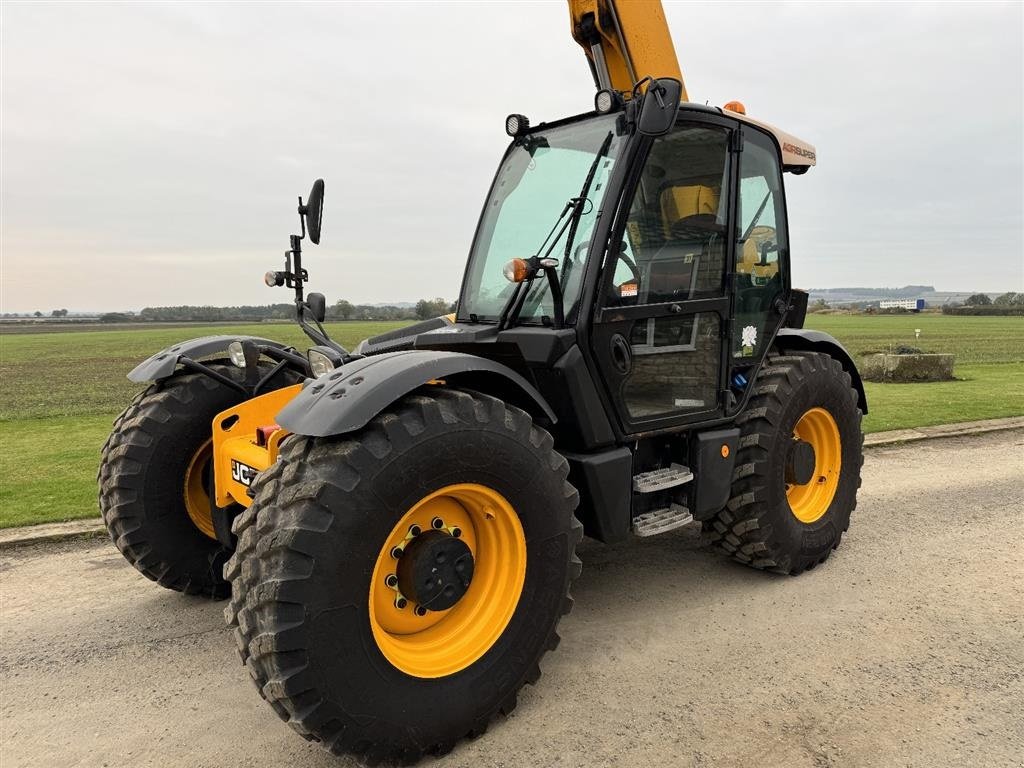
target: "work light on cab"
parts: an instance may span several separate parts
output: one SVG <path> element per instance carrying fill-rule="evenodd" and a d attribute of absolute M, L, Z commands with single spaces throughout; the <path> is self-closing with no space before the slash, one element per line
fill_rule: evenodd
<path fill-rule="evenodd" d="M 516 137 L 527 131 L 530 125 L 529 119 L 525 116 L 520 114 L 511 114 L 507 116 L 505 125 L 507 134 L 511 137 Z"/>
<path fill-rule="evenodd" d="M 598 113 L 605 114 L 619 109 L 623 104 L 623 97 L 617 92 L 610 89 L 602 89 L 597 92 L 595 96 L 595 109 Z"/>

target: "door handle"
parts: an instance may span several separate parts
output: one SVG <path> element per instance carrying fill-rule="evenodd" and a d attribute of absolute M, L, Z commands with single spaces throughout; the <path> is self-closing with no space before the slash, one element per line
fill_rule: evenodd
<path fill-rule="evenodd" d="M 614 334 L 610 341 L 610 347 L 611 359 L 614 369 L 624 376 L 630 372 L 632 364 L 632 352 L 629 344 L 625 338 L 620 334 Z"/>

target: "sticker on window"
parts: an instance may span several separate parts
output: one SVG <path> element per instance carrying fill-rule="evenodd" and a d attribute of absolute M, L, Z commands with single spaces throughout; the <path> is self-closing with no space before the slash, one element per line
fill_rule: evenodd
<path fill-rule="evenodd" d="M 752 354 L 757 343 L 757 328 L 751 324 L 743 328 L 741 340 L 742 354 L 746 356 Z"/>
<path fill-rule="evenodd" d="M 638 295 L 638 283 L 626 283 L 620 286 L 620 297 L 634 297 Z"/>

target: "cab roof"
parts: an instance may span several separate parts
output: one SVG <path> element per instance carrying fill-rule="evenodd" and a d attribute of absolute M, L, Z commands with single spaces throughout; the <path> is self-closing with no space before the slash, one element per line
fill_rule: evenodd
<path fill-rule="evenodd" d="M 786 132 L 770 124 L 751 118 L 743 112 L 736 111 L 728 108 L 736 102 L 730 102 L 726 107 L 722 108 L 722 112 L 743 122 L 758 126 L 772 134 L 780 146 L 782 153 L 782 162 L 785 169 L 801 173 L 816 165 L 816 149 L 813 145 Z"/>

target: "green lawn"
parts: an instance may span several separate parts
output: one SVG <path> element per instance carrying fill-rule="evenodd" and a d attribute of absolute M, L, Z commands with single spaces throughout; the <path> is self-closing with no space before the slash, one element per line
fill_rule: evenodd
<path fill-rule="evenodd" d="M 954 381 L 916 384 L 866 384 L 869 412 L 863 427 L 868 432 L 1024 415 L 1024 317 L 967 317 L 940 315 L 841 315 L 811 314 L 804 325 L 834 335 L 857 360 L 865 353 L 888 351 L 891 347 L 912 346 L 925 351 L 955 354 Z"/>
<path fill-rule="evenodd" d="M 870 352 L 886 352 L 892 347 L 903 345 L 916 347 L 925 352 L 951 353 L 955 355 L 958 375 L 960 364 L 1024 362 L 1024 317 L 991 317 L 953 316 L 937 314 L 877 315 L 843 315 L 809 314 L 804 326 L 826 332 L 838 338 L 855 358 Z M 915 329 L 921 329 L 920 338 L 915 338 Z"/>
<path fill-rule="evenodd" d="M 27 333 L 0 333 L 0 528 L 89 517 L 97 515 L 95 476 L 101 447 L 116 416 L 140 387 L 124 377 L 138 362 L 153 353 L 183 339 L 214 334 L 252 334 L 274 339 L 305 349 L 309 344 L 295 324 L 232 325 L 228 326 L 166 326 L 112 330 Z M 328 324 L 330 334 L 349 349 L 364 338 L 401 327 L 401 322 L 351 322 Z"/>
<path fill-rule="evenodd" d="M 103 415 L 18 420 L 0 423 L 3 444 L 0 453 L 0 528 L 97 516 L 96 475 L 100 449 L 110 429 L 113 416 Z"/>
<path fill-rule="evenodd" d="M 126 379 L 126 374 L 139 362 L 157 351 L 182 340 L 206 335 L 233 334 L 257 335 L 293 345 L 303 350 L 310 345 L 296 324 L 269 324 L 141 328 L 97 331 L 0 334 L 0 422 L 13 419 L 119 413 L 139 387 Z M 327 324 L 328 331 L 345 347 L 352 348 L 362 339 L 400 327 L 402 322 L 347 322 Z"/>
<path fill-rule="evenodd" d="M 137 362 L 157 350 L 184 338 L 221 333 L 248 333 L 265 336 L 304 347 L 302 333 L 293 325 L 266 324 L 247 326 L 168 327 L 11 334 L 0 332 L 0 527 L 96 516 L 95 475 L 99 452 L 113 419 L 139 387 L 123 377 Z M 935 315 L 866 316 L 810 315 L 806 325 L 835 335 L 856 358 L 866 352 L 887 350 L 890 346 L 913 345 L 928 351 L 952 352 L 957 356 L 956 381 L 926 384 L 867 384 L 870 412 L 863 425 L 868 432 L 990 418 L 1024 415 L 1024 318 L 958 317 Z M 331 334 L 349 348 L 363 338 L 398 327 L 402 324 L 354 322 L 329 325 Z M 915 339 L 914 328 L 921 329 L 920 339 Z"/>

